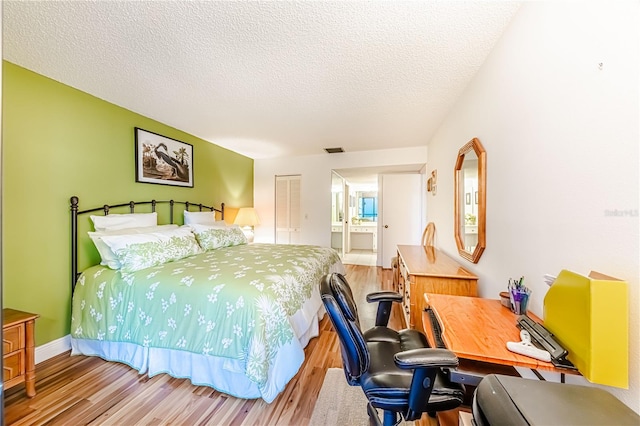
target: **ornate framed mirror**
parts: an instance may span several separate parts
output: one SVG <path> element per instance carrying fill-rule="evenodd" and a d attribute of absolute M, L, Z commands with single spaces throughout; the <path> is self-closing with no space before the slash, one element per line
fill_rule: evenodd
<path fill-rule="evenodd" d="M 454 171 L 455 178 L 454 185 L 455 192 L 454 205 L 454 228 L 456 244 L 460 255 L 473 263 L 477 263 L 486 247 L 486 152 L 479 139 L 473 138 L 460 149 L 457 158 Z"/>

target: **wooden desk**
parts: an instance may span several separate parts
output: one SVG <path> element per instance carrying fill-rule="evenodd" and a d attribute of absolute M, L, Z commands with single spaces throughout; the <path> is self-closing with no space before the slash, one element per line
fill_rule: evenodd
<path fill-rule="evenodd" d="M 433 293 L 468 296 L 477 296 L 477 277 L 465 269 L 453 259 L 433 247 L 427 247 L 420 245 L 398 245 L 398 264 L 396 280 L 399 287 L 395 290 L 404 295 L 403 306 L 403 311 L 405 322 L 405 326 L 423 331 L 422 313 L 424 306 L 423 293 Z"/>
<path fill-rule="evenodd" d="M 511 352 L 506 347 L 506 341 L 520 342 L 520 331 L 516 325 L 517 316 L 508 309 L 501 305 L 500 300 L 495 300 L 471 297 L 450 296 L 438 294 L 424 294 L 425 304 L 431 306 L 439 320 L 442 328 L 442 336 L 446 347 L 452 351 L 461 359 L 476 361 L 500 365 L 524 367 L 529 369 L 571 373 L 571 371 L 554 367 L 551 363 L 538 360 Z M 429 315 L 423 311 L 423 321 L 427 336 L 432 346 L 435 341 L 432 333 Z M 527 313 L 529 317 L 536 321 L 541 322 L 539 318 L 531 313 Z"/>

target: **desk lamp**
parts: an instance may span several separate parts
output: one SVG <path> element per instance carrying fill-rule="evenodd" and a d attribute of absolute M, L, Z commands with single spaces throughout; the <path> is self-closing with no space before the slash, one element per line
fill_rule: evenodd
<path fill-rule="evenodd" d="M 260 224 L 258 216 L 254 208 L 252 207 L 247 207 L 243 208 L 240 208 L 236 217 L 233 224 L 239 225 L 242 229 L 249 243 L 252 243 L 254 239 L 254 234 L 253 227 Z"/>

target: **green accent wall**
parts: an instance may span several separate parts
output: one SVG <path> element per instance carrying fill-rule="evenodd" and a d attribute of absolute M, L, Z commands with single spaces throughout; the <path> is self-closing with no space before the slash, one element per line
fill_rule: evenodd
<path fill-rule="evenodd" d="M 3 274 L 3 306 L 41 314 L 36 323 L 36 345 L 41 345 L 69 334 L 70 314 L 70 224 L 69 199 L 73 194 L 80 198 L 80 209 L 93 208 L 104 204 L 156 199 L 198 202 L 219 207 L 223 201 L 230 209 L 253 205 L 253 160 L 146 117 L 100 99 L 3 60 L 2 113 L 3 150 L 2 165 L 3 198 L 2 202 Z M 188 188 L 135 182 L 134 126 L 194 145 L 194 188 Z"/>

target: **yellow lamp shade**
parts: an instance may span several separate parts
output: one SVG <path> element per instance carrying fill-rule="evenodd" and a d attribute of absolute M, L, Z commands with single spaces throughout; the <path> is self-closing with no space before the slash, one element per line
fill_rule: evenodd
<path fill-rule="evenodd" d="M 233 223 L 242 227 L 248 226 L 252 227 L 260 224 L 258 216 L 254 208 L 252 207 L 246 207 L 244 208 L 240 208 L 236 217 Z"/>

